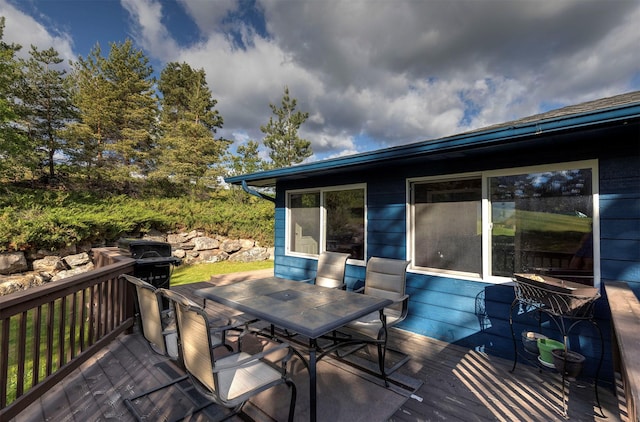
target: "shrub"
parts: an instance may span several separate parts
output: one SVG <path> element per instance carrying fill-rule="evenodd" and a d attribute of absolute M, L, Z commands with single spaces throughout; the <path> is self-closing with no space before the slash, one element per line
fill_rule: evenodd
<path fill-rule="evenodd" d="M 241 203 L 233 200 L 231 195 L 223 193 L 202 201 L 185 198 L 131 198 L 127 196 L 98 197 L 87 193 L 74 193 L 23 189 L 12 192 L 0 201 L 0 250 L 54 249 L 82 241 L 114 241 L 121 236 L 147 232 L 153 229 L 163 231 L 200 229 L 210 234 L 217 234 L 234 238 L 253 238 L 265 246 L 271 246 L 273 242 L 273 228 L 274 208 L 272 203 L 254 197 Z"/>

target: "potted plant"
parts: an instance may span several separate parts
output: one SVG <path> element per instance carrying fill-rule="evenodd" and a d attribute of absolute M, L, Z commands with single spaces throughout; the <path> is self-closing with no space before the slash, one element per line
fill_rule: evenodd
<path fill-rule="evenodd" d="M 553 362 L 555 367 L 560 373 L 564 373 L 568 380 L 574 380 L 581 372 L 585 358 L 584 356 L 574 351 L 561 349 L 556 349 L 551 351 L 553 358 Z"/>

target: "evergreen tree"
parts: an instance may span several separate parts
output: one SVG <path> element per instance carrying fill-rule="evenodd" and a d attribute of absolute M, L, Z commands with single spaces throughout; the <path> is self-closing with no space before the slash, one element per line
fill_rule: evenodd
<path fill-rule="evenodd" d="M 21 45 L 5 43 L 2 39 L 4 34 L 5 18 L 0 16 L 0 177 L 19 179 L 25 170 L 20 160 L 29 149 L 26 138 L 16 125 L 16 121 L 19 117 L 16 105 L 16 87 L 21 77 L 21 68 L 14 54 L 21 49 Z"/>
<path fill-rule="evenodd" d="M 67 125 L 64 136 L 67 142 L 68 152 L 74 172 L 85 177 L 89 181 L 96 179 L 99 181 L 105 177 L 104 170 L 106 166 L 105 153 L 110 135 L 115 132 L 117 111 L 115 103 L 115 91 L 112 84 L 106 77 L 103 71 L 105 60 L 101 53 L 100 47 L 97 43 L 85 60 L 81 55 L 73 65 L 73 73 L 71 79 L 73 83 L 73 102 L 78 110 L 79 121 Z"/>
<path fill-rule="evenodd" d="M 64 146 L 59 135 L 60 130 L 64 127 L 75 114 L 71 101 L 71 94 L 65 83 L 66 71 L 56 66 L 63 61 L 56 50 L 52 48 L 40 52 L 35 46 L 31 46 L 30 57 L 25 63 L 24 81 L 21 94 L 22 104 L 24 109 L 23 120 L 26 127 L 34 157 L 34 173 L 38 171 L 44 173 L 44 167 L 48 167 L 48 176 L 51 181 L 55 178 L 55 172 L 54 157 L 57 152 L 62 152 Z"/>
<path fill-rule="evenodd" d="M 231 155 L 229 159 L 230 163 L 230 171 L 231 175 L 238 175 L 254 173 L 264 169 L 264 162 L 259 156 L 259 143 L 253 140 L 249 140 L 246 145 L 240 145 L 237 147 L 235 155 Z"/>
<path fill-rule="evenodd" d="M 103 71 L 106 78 L 112 85 L 114 92 L 113 96 L 116 109 L 114 130 L 109 135 L 109 148 L 116 165 L 126 172 L 119 176 L 128 179 L 132 173 L 147 173 L 150 162 L 150 153 L 153 147 L 158 110 L 154 87 L 156 80 L 152 77 L 153 71 L 148 59 L 141 50 L 134 49 L 131 39 L 121 44 L 112 42 L 109 55 L 104 64 Z"/>
<path fill-rule="evenodd" d="M 124 182 L 125 189 L 129 189 L 129 182 L 133 174 L 146 174 L 152 164 L 151 155 L 154 146 L 157 112 L 157 102 L 154 91 L 153 70 L 141 50 L 134 49 L 132 41 L 128 40 L 121 44 L 111 43 L 109 57 L 103 58 L 99 44 L 95 46 L 86 59 L 80 57 L 74 65 L 75 96 L 74 102 L 78 108 L 80 120 L 77 124 L 69 125 L 66 135 L 73 149 L 71 155 L 77 167 L 84 170 L 89 178 L 92 174 L 109 179 L 113 182 Z"/>
<path fill-rule="evenodd" d="M 216 130 L 222 127 L 223 119 L 215 108 L 217 103 L 208 87 L 204 70 L 195 70 L 185 63 L 180 64 L 174 62 L 168 64 L 162 71 L 158 85 L 158 89 L 162 97 L 161 104 L 161 124 L 162 134 L 159 139 L 160 155 L 157 159 L 158 174 L 162 177 L 170 177 L 172 181 L 190 186 L 194 189 L 216 185 L 216 179 L 221 173 L 221 165 L 230 142 L 223 139 L 215 139 Z"/>
<path fill-rule="evenodd" d="M 286 167 L 300 163 L 305 159 L 312 155 L 311 143 L 307 140 L 303 139 L 298 136 L 298 130 L 308 117 L 310 113 L 296 112 L 295 110 L 297 103 L 296 99 L 290 98 L 288 87 L 285 87 L 280 109 L 275 104 L 270 104 L 270 108 L 277 118 L 270 117 L 268 124 L 260 127 L 260 130 L 266 135 L 263 141 L 264 145 L 269 149 L 269 156 L 272 161 L 271 165 L 275 168 Z"/>
<path fill-rule="evenodd" d="M 246 145 L 239 145 L 236 150 L 236 154 L 230 154 L 228 158 L 228 174 L 233 176 L 257 172 L 265 169 L 265 163 L 259 156 L 259 143 L 253 140 L 249 140 Z M 235 202 L 242 203 L 249 203 L 251 196 L 245 193 L 241 187 L 231 185 L 231 197 Z M 261 191 L 262 189 L 257 190 Z"/>

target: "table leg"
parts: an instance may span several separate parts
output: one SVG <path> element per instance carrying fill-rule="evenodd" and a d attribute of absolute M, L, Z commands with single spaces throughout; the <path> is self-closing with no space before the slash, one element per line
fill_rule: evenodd
<path fill-rule="evenodd" d="M 317 394 L 316 387 L 317 389 L 316 380 L 316 352 L 317 348 L 316 339 L 310 339 L 309 344 L 309 378 L 310 400 L 310 421 L 315 422 L 317 417 L 317 407 L 316 398 Z"/>

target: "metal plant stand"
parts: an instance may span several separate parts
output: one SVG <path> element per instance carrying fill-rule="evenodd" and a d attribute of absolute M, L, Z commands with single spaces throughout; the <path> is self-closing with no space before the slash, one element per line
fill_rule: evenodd
<path fill-rule="evenodd" d="M 600 340 L 600 355 L 594 380 L 594 390 L 598 408 L 602 411 L 598 394 L 598 383 L 599 375 L 603 361 L 604 342 L 601 330 L 593 315 L 595 301 L 600 297 L 598 290 L 594 288 L 541 275 L 533 274 L 515 274 L 515 298 L 511 305 L 509 319 L 514 348 L 514 360 L 511 372 L 515 371 L 519 353 L 513 325 L 513 314 L 515 309 L 523 309 L 523 313 L 529 313 L 534 312 L 540 325 L 542 321 L 542 314 L 546 314 L 555 324 L 563 339 L 565 355 L 565 362 L 562 372 L 562 390 L 563 416 L 567 415 L 565 387 L 568 343 L 568 337 L 575 326 L 584 321 L 590 322 L 595 328 Z"/>

